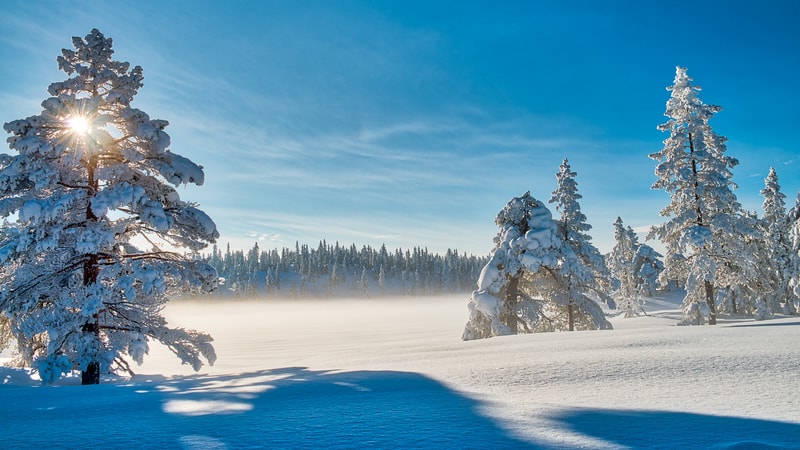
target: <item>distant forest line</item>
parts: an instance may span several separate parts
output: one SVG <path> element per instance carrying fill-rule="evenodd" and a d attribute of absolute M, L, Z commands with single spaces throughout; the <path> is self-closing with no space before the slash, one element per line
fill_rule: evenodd
<path fill-rule="evenodd" d="M 316 247 L 296 242 L 294 248 L 261 249 L 257 243 L 249 250 L 232 250 L 228 244 L 224 252 L 215 244 L 206 259 L 217 271 L 220 277 L 220 288 L 212 295 L 240 297 L 321 298 L 346 296 L 371 297 L 386 295 L 425 295 L 472 291 L 482 268 L 488 261 L 488 256 L 475 256 L 449 249 L 443 254 L 430 252 L 426 247 L 388 250 L 384 244 L 377 249 L 369 245 L 342 245 L 338 243 L 329 244 L 324 239 Z"/>

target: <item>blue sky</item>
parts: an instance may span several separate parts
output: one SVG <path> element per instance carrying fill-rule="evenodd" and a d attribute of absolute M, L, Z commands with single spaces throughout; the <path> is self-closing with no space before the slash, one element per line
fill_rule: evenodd
<path fill-rule="evenodd" d="M 173 151 L 206 167 L 206 184 L 179 190 L 185 200 L 196 201 L 217 222 L 222 242 L 235 248 L 293 246 L 295 241 L 314 245 L 321 240 L 395 247 L 426 246 L 434 252 L 452 248 L 476 254 L 489 253 L 495 232 L 494 216 L 510 198 L 529 191 L 540 200 L 549 201 L 561 159 L 570 158 L 596 245 L 606 252 L 613 246 L 612 224 L 617 216 L 638 230 L 663 221 L 657 212 L 669 202 L 666 193 L 652 190 L 655 163 L 647 155 L 661 148 L 663 115 L 676 65 L 688 66 L 689 74 L 703 89 L 702 100 L 724 107 L 711 123 L 717 133 L 729 137 L 728 153 L 742 162 L 734 171 L 738 197 L 747 209 L 760 210 L 760 191 L 770 166 L 775 166 L 790 207 L 800 188 L 798 124 L 800 120 L 800 2 L 794 1 L 447 1 L 106 1 L 5 1 L 0 4 L 0 123 L 37 114 L 49 83 L 67 78 L 54 62 L 62 48 L 71 48 L 71 36 L 85 36 L 94 26 L 113 39 L 117 59 L 144 67 L 145 84 L 133 104 L 154 118 L 168 119 Z"/>

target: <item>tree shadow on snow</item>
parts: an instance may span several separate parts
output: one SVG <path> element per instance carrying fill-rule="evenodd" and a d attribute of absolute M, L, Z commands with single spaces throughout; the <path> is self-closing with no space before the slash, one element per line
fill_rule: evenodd
<path fill-rule="evenodd" d="M 194 376 L 170 378 L 138 375 L 128 383 L 91 386 L 53 386 L 38 388 L 19 386 L 3 389 L 4 403 L 0 407 L 0 417 L 6 430 L 19 430 L 4 434 L 3 448 L 38 448 L 66 446 L 72 448 L 183 448 L 197 449 L 264 448 L 534 448 L 531 444 L 515 439 L 477 411 L 481 404 L 432 379 L 416 373 L 384 371 L 327 372 L 295 367 L 224 376 Z"/>
<path fill-rule="evenodd" d="M 745 418 L 717 416 L 677 412 L 654 411 L 604 410 L 579 410 L 562 411 L 549 418 L 565 428 L 584 436 L 589 436 L 613 445 L 638 449 L 657 448 L 661 449 L 684 448 L 740 449 L 800 449 L 800 424 Z"/>

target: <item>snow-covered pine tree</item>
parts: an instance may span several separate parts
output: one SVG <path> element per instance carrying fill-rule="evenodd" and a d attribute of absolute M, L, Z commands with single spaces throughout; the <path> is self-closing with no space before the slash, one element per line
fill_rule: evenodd
<path fill-rule="evenodd" d="M 116 368 L 130 371 L 127 357 L 140 364 L 152 340 L 163 343 L 184 362 L 199 370 L 203 358 L 212 364 L 216 358 L 209 334 L 169 326 L 160 313 L 169 296 L 189 291 L 213 291 L 217 282 L 216 271 L 195 254 L 219 236 L 213 221 L 195 205 L 181 200 L 174 186 L 188 183 L 203 184 L 203 168 L 169 150 L 168 122 L 154 119 L 130 105 L 143 81 L 142 68 L 113 60 L 112 41 L 94 28 L 84 39 L 73 37 L 74 50 L 64 50 L 56 60 L 69 79 L 51 84 L 41 114 L 5 124 L 5 130 L 13 135 L 7 140 L 17 155 L 0 154 L 0 215 L 13 220 L 5 224 L 0 250 L 0 312 L 7 317 L 22 360 L 36 368 L 43 382 L 52 382 L 68 371 L 81 370 L 83 384 L 98 384 L 101 372 Z"/>
<path fill-rule="evenodd" d="M 608 294 L 613 289 L 612 278 L 602 254 L 591 242 L 591 236 L 587 233 L 592 227 L 587 222 L 586 216 L 582 213 L 579 201 L 582 197 L 578 192 L 578 187 L 575 178 L 577 173 L 572 171 L 567 159 L 564 159 L 557 174 L 557 187 L 553 192 L 549 203 L 555 203 L 555 209 L 562 214 L 557 222 L 561 241 L 564 248 L 564 256 L 559 271 L 564 278 L 569 300 L 566 309 L 569 330 L 573 332 L 577 303 L 593 302 L 592 297 L 607 303 L 611 309 L 615 307 L 613 298 Z"/>
<path fill-rule="evenodd" d="M 644 303 L 643 295 L 651 295 L 655 292 L 657 279 L 663 268 L 660 255 L 650 246 L 640 243 L 636 234 L 631 227 L 625 227 L 621 218 L 618 216 L 614 224 L 615 234 L 615 245 L 607 259 L 609 268 L 613 276 L 618 282 L 614 295 L 619 309 L 624 309 L 626 317 L 633 317 L 641 311 Z"/>
<path fill-rule="evenodd" d="M 569 282 L 587 283 L 592 273 L 578 262 L 579 258 L 570 248 L 562 245 L 557 222 L 553 220 L 550 210 L 528 192 L 521 197 L 511 199 L 494 221 L 501 228 L 494 239 L 495 247 L 491 252 L 489 262 L 483 267 L 478 282 L 478 289 L 473 292 L 468 306 L 470 317 L 462 337 L 467 340 L 510 334 L 563 330 L 569 329 L 570 324 L 576 329 L 610 329 L 611 325 L 598 305 L 581 291 L 569 288 Z M 568 320 L 566 312 L 568 305 L 572 305 L 574 315 L 572 321 Z"/>
<path fill-rule="evenodd" d="M 726 155 L 725 137 L 715 134 L 708 121 L 722 108 L 703 103 L 698 96 L 699 87 L 692 85 L 685 68 L 677 67 L 674 84 L 666 89 L 672 91 L 664 114 L 670 119 L 657 129 L 670 133 L 661 150 L 649 156 L 658 162 L 655 173 L 658 178 L 651 188 L 663 189 L 670 194 L 670 203 L 659 213 L 668 220 L 652 228 L 647 238 L 659 238 L 667 249 L 664 279 L 685 278 L 686 294 L 683 305 L 685 323 L 717 323 L 716 289 L 729 289 L 731 282 L 747 283 L 751 268 L 746 241 L 753 232 L 733 191 L 736 187 L 732 180 L 732 168 L 739 164 L 736 159 Z"/>
<path fill-rule="evenodd" d="M 635 266 L 635 260 L 638 247 L 638 240 L 633 230 L 624 226 L 621 218 L 617 217 L 614 226 L 615 245 L 607 258 L 609 270 L 618 282 L 614 294 L 618 309 L 625 310 L 625 317 L 635 317 L 642 309 L 643 301 L 641 293 L 638 288 Z"/>
<path fill-rule="evenodd" d="M 764 248 L 763 236 L 759 227 L 759 220 L 756 212 L 740 211 L 739 241 L 733 241 L 728 245 L 737 249 L 736 252 L 743 257 L 737 258 L 733 255 L 728 255 L 728 260 L 720 267 L 717 297 L 717 303 L 722 310 L 734 314 L 740 314 L 755 315 L 757 319 L 766 319 L 774 313 L 763 295 L 772 291 L 768 267 L 759 263 L 759 259 Z"/>
<path fill-rule="evenodd" d="M 662 261 L 663 256 L 650 246 L 640 242 L 634 260 L 634 268 L 637 278 L 637 289 L 644 295 L 652 296 L 656 291 L 659 277 L 664 269 L 664 265 Z M 628 227 L 628 232 L 636 236 L 632 229 Z"/>
<path fill-rule="evenodd" d="M 367 268 L 363 266 L 358 284 L 358 290 L 363 292 L 365 296 L 369 297 L 369 278 Z"/>
<path fill-rule="evenodd" d="M 791 232 L 791 226 L 789 222 L 785 205 L 786 196 L 782 193 L 776 171 L 771 167 L 768 175 L 765 179 L 765 187 L 760 191 L 764 199 L 762 204 L 763 214 L 759 222 L 762 237 L 761 242 L 762 247 L 758 253 L 760 258 L 758 266 L 766 275 L 771 292 L 765 296 L 768 309 L 772 312 L 781 310 L 787 313 L 794 313 L 797 299 L 789 285 L 789 278 L 791 271 L 791 251 L 792 247 Z"/>
<path fill-rule="evenodd" d="M 787 219 L 791 226 L 792 247 L 790 256 L 790 265 L 788 277 L 789 285 L 795 297 L 794 310 L 794 314 L 800 314 L 800 304 L 798 304 L 797 299 L 800 298 L 800 193 L 798 193 L 795 205 L 787 214 Z"/>
<path fill-rule="evenodd" d="M 490 255 L 490 259 L 481 272 L 477 285 L 478 289 L 473 291 L 468 307 L 470 316 L 462 337 L 463 341 L 534 331 L 541 319 L 541 300 L 523 294 L 520 289 L 520 282 L 524 274 L 558 269 L 558 252 L 561 245 L 557 232 L 557 227 L 548 208 L 527 191 L 523 196 L 512 198 L 498 214 L 494 222 L 501 228 L 494 238 L 495 246 Z"/>
<path fill-rule="evenodd" d="M 379 268 L 378 281 L 378 285 L 380 292 L 381 295 L 385 294 L 386 284 L 386 278 L 384 266 L 382 263 Z M 385 251 L 385 246 L 381 249 Z"/>

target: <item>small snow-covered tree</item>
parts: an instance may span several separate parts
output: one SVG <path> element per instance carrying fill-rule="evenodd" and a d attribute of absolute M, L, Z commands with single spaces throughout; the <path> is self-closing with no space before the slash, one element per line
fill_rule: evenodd
<path fill-rule="evenodd" d="M 739 163 L 736 159 L 726 155 L 725 137 L 715 134 L 708 121 L 722 108 L 703 103 L 698 96 L 699 87 L 691 84 L 685 68 L 677 67 L 674 83 L 667 89 L 672 92 L 664 114 L 670 119 L 658 127 L 661 131 L 670 133 L 661 150 L 649 156 L 659 162 L 654 170 L 658 178 L 651 188 L 663 189 L 670 194 L 670 203 L 660 212 L 667 220 L 651 229 L 648 238 L 659 238 L 667 249 L 664 279 L 685 278 L 686 294 L 683 305 L 685 323 L 702 323 L 717 324 L 716 290 L 729 288 L 731 282 L 742 283 L 748 264 L 746 237 L 752 235 L 733 190 L 737 186 L 733 183 L 731 169 Z"/>
<path fill-rule="evenodd" d="M 130 105 L 143 81 L 142 68 L 113 60 L 112 41 L 94 28 L 84 39 L 73 37 L 74 50 L 64 50 L 56 60 L 69 79 L 51 84 L 41 114 L 4 124 L 15 156 L 0 155 L 0 215 L 12 220 L 6 223 L 0 247 L 0 312 L 6 316 L 21 359 L 37 368 L 43 382 L 50 382 L 72 370 L 81 370 L 83 384 L 97 384 L 103 371 L 129 368 L 127 357 L 140 364 L 151 340 L 161 342 L 197 371 L 205 358 L 211 364 L 216 358 L 209 334 L 168 326 L 161 312 L 170 295 L 216 288 L 217 272 L 196 253 L 219 236 L 213 221 L 193 203 L 182 201 L 174 187 L 185 183 L 203 184 L 203 168 L 169 150 L 168 122 L 154 119 Z"/>
<path fill-rule="evenodd" d="M 792 247 L 791 232 L 791 226 L 789 222 L 785 205 L 786 196 L 782 193 L 776 171 L 771 167 L 768 175 L 765 179 L 765 187 L 760 191 L 764 198 L 762 206 L 763 214 L 759 222 L 761 233 L 761 247 L 758 253 L 760 270 L 764 272 L 771 292 L 765 295 L 765 304 L 770 311 L 784 310 L 792 314 L 795 310 L 796 297 L 789 285 L 789 277 L 791 273 L 791 251 Z"/>
<path fill-rule="evenodd" d="M 571 303 L 575 311 L 574 326 L 579 329 L 607 329 L 611 327 L 597 304 L 584 296 L 572 296 L 567 288 L 568 281 L 577 278 L 571 266 L 579 258 L 568 248 L 564 248 L 558 235 L 558 226 L 547 206 L 527 193 L 522 196 L 511 199 L 494 221 L 501 228 L 494 240 L 495 246 L 490 255 L 490 260 L 483 268 L 468 305 L 470 316 L 462 336 L 464 340 L 478 339 L 511 334 L 561 330 L 567 329 L 567 322 L 551 315 L 565 310 Z"/>
<path fill-rule="evenodd" d="M 386 276 L 384 266 L 382 263 L 379 268 L 378 281 L 378 285 L 381 295 L 385 294 L 386 284 Z M 381 248 L 385 251 L 385 246 Z"/>
<path fill-rule="evenodd" d="M 363 292 L 367 296 L 369 296 L 369 280 L 368 273 L 366 267 L 363 267 L 362 269 L 360 278 L 358 284 L 358 290 Z"/>
<path fill-rule="evenodd" d="M 755 212 L 741 211 L 736 235 L 730 237 L 730 242 L 725 246 L 734 249 L 727 257 L 718 274 L 717 303 L 721 310 L 733 314 L 755 314 L 762 319 L 772 315 L 773 311 L 764 296 L 772 291 L 768 266 L 760 264 L 759 260 L 764 248 L 763 236 L 759 227 L 759 220 Z"/>
<path fill-rule="evenodd" d="M 479 288 L 473 292 L 468 306 L 470 317 L 462 336 L 464 340 L 478 339 L 532 331 L 541 319 L 541 308 L 536 299 L 520 295 L 519 285 L 524 273 L 557 268 L 558 261 L 556 254 L 560 246 L 555 223 L 550 212 L 544 204 L 526 192 L 523 196 L 512 198 L 494 220 L 501 229 L 494 238 L 495 246 L 490 255 L 490 260 L 482 270 L 477 283 Z"/>
<path fill-rule="evenodd" d="M 278 287 L 276 276 L 272 267 L 268 267 L 265 276 L 264 280 L 265 286 L 265 295 L 269 296 L 273 295 L 277 291 Z"/>
<path fill-rule="evenodd" d="M 791 230 L 792 246 L 790 256 L 790 263 L 788 271 L 788 279 L 789 285 L 795 297 L 794 310 L 794 314 L 800 314 L 800 304 L 798 304 L 797 299 L 800 298 L 800 193 L 798 193 L 795 206 L 787 213 L 787 219 L 791 226 Z"/>
<path fill-rule="evenodd" d="M 334 262 L 331 269 L 330 274 L 330 279 L 329 284 L 331 288 L 334 288 L 341 284 L 343 280 L 340 273 L 341 271 L 339 267 L 338 263 Z"/>
<path fill-rule="evenodd" d="M 613 289 L 612 278 L 602 254 L 591 242 L 591 236 L 587 233 L 592 227 L 587 222 L 586 216 L 582 213 L 579 200 L 583 197 L 578 192 L 578 187 L 575 178 L 577 173 L 572 171 L 567 159 L 564 159 L 557 174 L 557 187 L 553 192 L 549 203 L 555 203 L 555 209 L 562 214 L 557 222 L 561 241 L 564 248 L 562 263 L 559 271 L 564 278 L 569 300 L 566 306 L 568 327 L 571 332 L 574 328 L 576 302 L 590 301 L 591 297 L 597 298 L 608 304 L 610 308 L 615 308 L 614 300 L 609 294 Z"/>
<path fill-rule="evenodd" d="M 609 268 L 612 274 L 619 283 L 614 293 L 618 308 L 625 311 L 625 317 L 634 317 L 642 310 L 643 300 L 637 285 L 635 265 L 635 259 L 638 247 L 637 238 L 630 228 L 625 228 L 621 218 L 618 216 L 614 224 L 615 238 L 615 245 L 607 259 Z"/>
<path fill-rule="evenodd" d="M 613 276 L 619 283 L 613 294 L 619 308 L 625 310 L 625 317 L 632 317 L 637 315 L 642 309 L 644 302 L 643 296 L 653 294 L 656 289 L 656 282 L 660 273 L 663 269 L 659 254 L 651 247 L 645 244 L 639 243 L 637 235 L 631 227 L 625 227 L 621 218 L 618 216 L 614 224 L 615 234 L 615 245 L 607 259 L 609 268 Z"/>
<path fill-rule="evenodd" d="M 637 288 L 643 295 L 652 296 L 657 290 L 657 282 L 664 268 L 662 260 L 663 256 L 650 246 L 640 242 L 634 260 L 634 268 L 637 278 Z M 633 233 L 633 230 L 628 227 L 629 232 Z"/>

